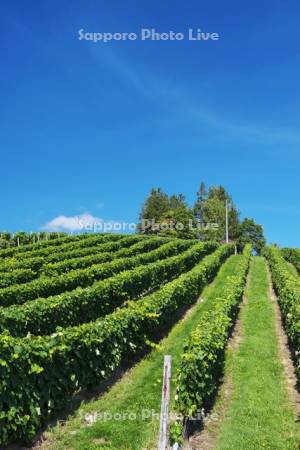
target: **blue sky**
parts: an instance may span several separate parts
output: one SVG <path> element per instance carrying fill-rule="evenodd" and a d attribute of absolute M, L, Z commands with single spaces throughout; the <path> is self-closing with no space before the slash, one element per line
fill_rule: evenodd
<path fill-rule="evenodd" d="M 209 185 L 223 184 L 232 195 L 242 214 L 263 224 L 269 241 L 292 246 L 300 246 L 299 176 L 300 156 L 299 102 L 300 48 L 299 32 L 300 4 L 296 1 L 203 1 L 199 0 L 163 2 L 119 1 L 68 1 L 64 0 L 24 1 L 10 0 L 1 3 L 1 68 L 0 72 L 1 102 L 0 114 L 1 182 L 2 195 L 0 229 L 36 231 L 60 215 L 70 219 L 83 213 L 106 220 L 130 222 L 137 220 L 140 206 L 151 187 L 159 186 L 169 193 L 184 193 L 191 204 L 202 179 Z M 95 43 L 78 39 L 78 29 L 94 32 L 140 32 L 141 28 L 154 28 L 160 32 L 176 31 L 186 33 L 189 28 L 220 33 L 220 40 L 207 42 L 181 41 L 120 41 Z"/>

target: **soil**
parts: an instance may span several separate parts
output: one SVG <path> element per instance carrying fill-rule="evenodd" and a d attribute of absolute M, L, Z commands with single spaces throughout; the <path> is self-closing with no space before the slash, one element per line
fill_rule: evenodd
<path fill-rule="evenodd" d="M 189 440 L 183 448 L 183 450 L 213 450 L 216 444 L 216 441 L 222 420 L 224 419 L 226 410 L 226 405 L 228 405 L 233 391 L 233 386 L 231 378 L 228 375 L 222 382 L 218 396 L 222 398 L 222 403 L 214 407 L 208 414 L 202 425 L 202 429 L 189 438 Z M 243 339 L 242 331 L 241 310 L 247 303 L 247 298 L 244 296 L 240 306 L 240 311 L 228 343 L 228 348 L 235 350 L 238 348 Z"/>
<path fill-rule="evenodd" d="M 270 271 L 268 266 L 269 290 L 269 297 L 271 300 L 275 315 L 276 321 L 276 332 L 278 339 L 278 346 L 279 356 L 283 366 L 286 383 L 286 387 L 288 392 L 289 398 L 294 407 L 298 420 L 300 420 L 300 394 L 297 388 L 297 380 L 295 371 L 293 363 L 292 354 L 289 345 L 288 339 L 283 326 L 283 322 L 280 309 L 275 292 L 273 288 Z"/>
<path fill-rule="evenodd" d="M 268 271 L 269 287 L 269 297 L 273 307 L 275 318 L 276 333 L 278 340 L 278 352 L 280 360 L 283 366 L 287 390 L 289 398 L 294 408 L 298 421 L 300 421 L 300 394 L 297 388 L 297 380 L 293 363 L 292 354 L 290 350 L 287 336 L 284 330 L 282 318 L 279 305 L 273 287 L 269 267 L 267 267 Z M 223 400 L 221 404 L 214 407 L 208 417 L 204 422 L 201 430 L 190 437 L 183 450 L 214 450 L 221 423 L 225 416 L 226 407 L 229 403 L 233 390 L 232 381 L 228 375 L 223 381 L 219 395 Z M 243 339 L 240 313 L 233 332 L 233 333 L 228 343 L 228 347 L 234 350 L 238 348 Z M 247 301 L 245 296 L 240 308 L 241 309 L 244 307 Z"/>

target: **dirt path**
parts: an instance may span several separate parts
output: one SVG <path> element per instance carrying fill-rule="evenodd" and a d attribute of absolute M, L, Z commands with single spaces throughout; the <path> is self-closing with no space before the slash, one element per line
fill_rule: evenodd
<path fill-rule="evenodd" d="M 221 403 L 217 402 L 210 413 L 207 416 L 204 421 L 203 428 L 198 432 L 191 436 L 188 443 L 184 446 L 183 450 L 214 450 L 215 445 L 221 422 L 224 418 L 226 410 L 226 405 L 228 405 L 233 391 L 233 384 L 230 376 L 226 376 L 222 383 L 218 397 L 223 399 Z M 236 351 L 243 339 L 242 330 L 241 312 L 247 303 L 247 298 L 245 294 L 240 305 L 240 310 L 231 336 L 228 342 L 228 351 Z M 246 291 L 249 283 L 249 274 L 247 278 Z"/>
<path fill-rule="evenodd" d="M 183 450 L 215 450 L 220 429 L 230 403 L 234 388 L 231 375 L 225 371 L 225 376 L 212 411 L 208 414 L 203 424 L 203 428 L 192 436 L 186 444 Z M 290 401 L 294 408 L 296 417 L 300 419 L 300 395 L 297 389 L 296 377 L 287 337 L 284 331 L 282 321 L 280 310 L 273 287 L 269 268 L 267 265 L 267 270 L 269 286 L 269 298 L 272 303 L 272 307 L 274 312 L 275 327 L 278 345 L 278 356 L 283 367 L 286 389 Z M 245 296 L 241 305 L 240 312 L 232 335 L 228 342 L 227 357 L 228 358 L 237 351 L 243 339 L 243 324 L 241 318 L 241 313 L 248 302 Z M 249 284 L 249 276 L 248 274 L 247 287 Z"/>
<path fill-rule="evenodd" d="M 272 303 L 276 321 L 276 331 L 278 342 L 278 349 L 280 360 L 283 366 L 286 383 L 287 393 L 288 391 L 289 398 L 294 407 L 298 420 L 300 419 L 300 394 L 297 389 L 297 380 L 295 370 L 292 359 L 292 357 L 288 343 L 288 339 L 283 327 L 282 318 L 279 305 L 277 299 L 273 286 L 269 266 L 267 266 L 269 282 L 269 296 Z"/>

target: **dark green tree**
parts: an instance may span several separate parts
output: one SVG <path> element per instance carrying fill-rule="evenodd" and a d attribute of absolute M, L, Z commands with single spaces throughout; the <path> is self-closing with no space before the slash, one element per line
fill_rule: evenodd
<path fill-rule="evenodd" d="M 261 254 L 262 250 L 266 244 L 266 240 L 264 234 L 263 227 L 255 222 L 254 220 L 249 218 L 245 218 L 240 224 L 238 230 L 238 247 L 243 248 L 245 244 L 249 243 L 252 244 L 254 250 L 259 254 Z"/>
<path fill-rule="evenodd" d="M 196 218 L 201 221 L 203 214 L 205 202 L 207 198 L 207 194 L 205 184 L 203 181 L 200 184 L 199 190 L 196 195 L 197 195 L 193 210 L 194 212 L 195 218 Z"/>
<path fill-rule="evenodd" d="M 137 231 L 149 234 L 158 234 L 171 235 L 183 238 L 198 238 L 204 240 L 212 239 L 220 241 L 225 240 L 226 201 L 228 205 L 229 239 L 237 242 L 241 248 L 245 243 L 250 242 L 258 253 L 260 252 L 265 243 L 262 227 L 254 222 L 253 219 L 245 219 L 241 224 L 239 218 L 239 212 L 230 195 L 223 186 L 212 186 L 207 190 L 203 181 L 201 182 L 194 206 L 190 208 L 187 203 L 183 194 L 167 196 L 160 188 L 152 189 L 143 206 L 140 215 L 140 223 Z"/>
<path fill-rule="evenodd" d="M 187 206 L 185 198 L 186 197 L 182 194 L 178 194 L 180 195 L 171 195 L 168 200 L 168 208 L 173 210 L 181 208 L 186 208 Z"/>
<path fill-rule="evenodd" d="M 170 234 L 183 239 L 196 237 L 194 226 L 194 217 L 193 210 L 186 204 L 185 198 L 183 194 L 173 195 L 169 198 L 169 208 L 167 212 L 163 214 L 161 219 L 162 225 L 166 225 L 166 230 L 163 234 Z"/>
<path fill-rule="evenodd" d="M 199 219 L 201 223 L 205 228 L 202 232 L 202 239 L 212 239 L 223 240 L 225 237 L 226 200 L 229 206 L 228 218 L 229 224 L 229 239 L 234 240 L 238 237 L 239 213 L 230 196 L 223 186 L 211 186 L 205 196 L 201 198 L 201 209 L 197 210 L 202 212 Z"/>
<path fill-rule="evenodd" d="M 159 232 L 159 229 L 156 229 L 152 226 L 155 224 L 159 224 L 164 214 L 166 214 L 169 209 L 169 200 L 168 195 L 163 192 L 160 187 L 152 189 L 143 206 L 139 217 L 140 221 L 138 228 L 138 231 L 143 232 L 146 234 L 154 234 Z"/>
<path fill-rule="evenodd" d="M 187 204 L 183 194 L 167 196 L 160 188 L 152 189 L 142 208 L 140 215 L 140 223 L 138 227 L 138 232 L 142 232 L 146 234 L 151 234 L 170 235 L 182 238 L 194 238 L 196 235 L 193 229 L 194 215 L 192 211 Z"/>

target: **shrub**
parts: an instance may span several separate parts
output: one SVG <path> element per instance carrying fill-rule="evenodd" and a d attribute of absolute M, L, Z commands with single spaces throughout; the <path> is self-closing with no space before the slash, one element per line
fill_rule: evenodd
<path fill-rule="evenodd" d="M 206 257 L 190 271 L 164 286 L 158 291 L 136 302 L 130 302 L 126 308 L 121 308 L 105 318 L 92 323 L 67 329 L 49 337 L 14 338 L 8 334 L 0 334 L 0 388 L 1 392 L 0 405 L 0 442 L 4 444 L 16 440 L 28 441 L 32 439 L 41 425 L 48 419 L 53 412 L 65 406 L 72 394 L 80 389 L 89 387 L 108 377 L 120 364 L 123 359 L 132 355 L 149 346 L 149 342 L 165 324 L 169 322 L 180 307 L 192 304 L 198 297 L 205 284 L 210 281 L 226 257 L 233 252 L 233 245 L 219 247 L 215 253 Z"/>
<path fill-rule="evenodd" d="M 294 356 L 298 381 L 300 383 L 300 280 L 299 276 L 295 275 L 290 271 L 287 263 L 282 256 L 279 249 L 274 247 L 267 247 L 264 252 L 264 253 L 268 260 L 270 267 L 273 281 L 276 292 L 278 295 L 278 300 L 282 314 L 285 328 L 287 334 L 293 349 Z"/>
<path fill-rule="evenodd" d="M 176 402 L 175 407 L 176 411 L 184 418 L 184 422 L 178 421 L 174 426 L 172 434 L 179 440 L 182 429 L 181 425 L 193 417 L 198 410 L 205 408 L 215 391 L 222 373 L 223 364 L 229 332 L 231 328 L 237 313 L 239 303 L 243 295 L 249 264 L 251 253 L 251 246 L 246 245 L 243 254 L 235 256 L 238 260 L 237 269 L 235 275 L 226 278 L 217 298 L 214 297 L 210 310 L 202 315 L 200 321 L 190 335 L 185 346 L 177 376 Z"/>
<path fill-rule="evenodd" d="M 16 305 L 9 308 L 5 308 L 0 311 L 0 330 L 7 329 L 15 336 L 24 336 L 29 332 L 35 334 L 48 334 L 54 332 L 57 326 L 68 326 L 75 325 L 93 320 L 111 312 L 126 300 L 136 298 L 151 288 L 157 287 L 161 284 L 188 270 L 205 255 L 217 247 L 217 243 L 198 243 L 179 255 L 171 256 L 189 246 L 189 241 L 175 240 L 154 251 L 139 256 L 135 263 L 148 262 L 147 266 L 138 266 L 132 270 L 126 271 L 105 280 L 97 282 L 88 288 L 84 289 L 79 288 L 71 292 L 67 292 L 57 296 L 32 301 L 20 306 Z"/>

